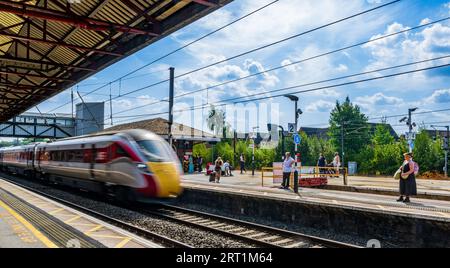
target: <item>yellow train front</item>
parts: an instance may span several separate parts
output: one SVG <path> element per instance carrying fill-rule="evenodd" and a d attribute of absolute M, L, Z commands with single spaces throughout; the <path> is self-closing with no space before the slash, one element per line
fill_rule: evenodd
<path fill-rule="evenodd" d="M 28 157 L 23 161 L 29 164 L 18 167 L 17 163 L 10 163 L 4 160 L 2 164 L 8 170 L 12 170 L 16 173 L 28 174 L 33 173 L 33 177 L 57 184 L 61 184 L 93 192 L 99 192 L 123 201 L 149 201 L 171 199 L 180 195 L 182 191 L 180 181 L 182 173 L 180 163 L 175 153 L 164 139 L 153 133 L 143 130 L 127 130 L 115 132 L 104 133 L 64 139 L 49 143 L 38 143 L 33 148 L 23 147 L 24 153 L 17 147 L 10 153 L 6 147 L 2 153 L 8 155 L 12 153 Z M 17 172 L 17 168 L 23 168 L 25 172 Z M 6 159 L 17 159 L 12 156 Z"/>

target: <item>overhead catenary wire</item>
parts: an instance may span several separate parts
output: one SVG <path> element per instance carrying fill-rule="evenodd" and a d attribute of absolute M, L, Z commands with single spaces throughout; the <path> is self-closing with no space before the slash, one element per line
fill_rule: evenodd
<path fill-rule="evenodd" d="M 393 33 L 382 36 L 352 45 L 320 54 L 307 58 L 284 65 L 279 66 L 266 70 L 235 79 L 216 84 L 211 86 L 181 94 L 174 97 L 178 98 L 190 95 L 207 90 L 208 90 L 246 79 L 263 74 L 273 71 L 285 68 L 302 63 L 325 56 L 329 55 L 349 49 L 373 42 L 379 41 L 393 36 L 416 30 L 420 28 L 425 27 L 448 20 L 450 19 L 450 17 L 445 18 L 441 19 L 417 26 Z M 161 101 L 167 101 L 167 98 L 163 98 L 163 99 L 153 102 L 128 109 L 117 112 L 115 114 L 120 114 L 137 109 L 152 105 L 161 103 Z M 375 72 L 386 70 L 389 69 L 380 69 Z M 323 82 L 329 82 L 334 80 L 327 80 Z M 395 66 L 391 68 L 399 68 Z M 322 81 L 319 83 L 323 83 Z"/>
<path fill-rule="evenodd" d="M 247 79 L 253 77 L 268 73 L 277 70 L 285 68 L 292 66 L 315 59 L 333 54 L 364 45 L 398 35 L 433 25 L 450 19 L 450 16 L 445 18 L 441 19 L 424 24 L 396 32 L 374 38 L 348 46 L 344 47 L 303 59 L 286 64 L 271 68 L 270 69 L 255 73 L 235 79 L 227 81 L 214 85 L 193 91 L 181 94 L 174 97 L 177 98 L 182 97 L 207 90 L 208 90 Z"/>
<path fill-rule="evenodd" d="M 215 62 L 195 69 L 175 76 L 175 80 L 176 79 L 198 72 L 209 68 L 249 54 L 280 44 L 288 41 L 305 35 L 328 27 L 354 18 L 374 11 L 394 4 L 399 2 L 402 0 L 395 0 L 361 12 L 345 17 L 317 27 L 311 29 L 270 43 L 241 53 Z M 132 91 L 123 95 L 132 94 L 169 81 L 169 79 L 166 79 L 148 86 L 140 88 Z"/>
<path fill-rule="evenodd" d="M 247 51 L 219 61 L 210 64 L 175 76 L 175 79 L 177 79 L 206 69 L 237 58 L 265 49 L 273 46 L 305 35 L 325 28 L 351 19 L 374 11 L 394 4 L 399 2 L 402 0 L 395 0 L 361 12 L 331 22 L 311 29 L 288 37 L 253 49 Z M 143 90 L 157 86 L 170 81 L 170 79 L 165 79 L 137 89 L 130 91 L 112 99 L 113 100 L 125 96 L 136 93 Z M 162 100 L 152 103 L 140 107 L 143 107 L 161 102 Z"/>
<path fill-rule="evenodd" d="M 261 100 L 284 96 L 286 93 L 280 95 L 259 97 L 260 98 L 254 98 L 247 100 L 241 100 L 243 99 L 284 91 L 310 86 L 341 80 L 369 74 L 378 73 L 382 71 L 390 70 L 425 63 L 443 59 L 447 59 L 450 58 L 450 55 L 444 56 L 430 59 L 412 62 L 394 66 L 353 74 L 314 82 L 301 84 L 268 91 L 261 92 L 244 96 L 236 97 L 231 98 L 212 103 L 213 104 L 217 104 L 226 102 L 235 104 Z M 300 91 L 295 92 L 291 92 L 290 94 L 311 92 L 330 88 L 335 87 L 342 87 L 340 86 L 355 84 L 367 81 L 376 80 L 383 78 L 383 76 L 381 77 L 369 78 L 362 80 L 355 81 L 331 86 L 326 86 Z M 139 115 L 135 115 L 127 116 L 129 118 L 134 117 L 138 117 L 147 116 L 144 114 Z M 419 71 L 408 71 L 403 74 L 413 73 Z M 136 107 L 126 110 L 129 111 L 143 107 Z M 428 70 L 428 68 L 424 68 L 419 70 L 420 71 Z M 448 64 L 441 66 L 436 68 L 446 67 Z M 118 118 L 123 118 L 120 116 L 115 116 Z M 200 107 L 205 108 L 202 104 Z M 209 105 L 205 106 L 209 108 Z"/>
<path fill-rule="evenodd" d="M 366 82 L 379 80 L 389 78 L 415 73 L 431 70 L 433 70 L 441 68 L 450 67 L 450 64 L 443 64 L 440 65 L 402 72 L 386 75 L 379 77 L 370 78 L 354 81 L 326 86 L 304 90 L 294 92 L 290 92 L 290 94 L 296 94 L 308 92 L 321 90 L 331 88 L 340 87 L 348 85 L 357 84 Z M 187 109 L 174 110 L 174 113 L 176 113 L 196 110 L 205 108 L 210 107 L 211 104 L 206 106 L 195 107 L 191 107 Z M 226 106 L 227 104 L 223 101 L 219 101 L 211 105 L 217 106 Z M 147 114 L 142 116 L 153 116 L 165 114 L 169 112 L 158 112 L 160 113 Z M 279 95 L 261 98 L 259 99 L 266 99 L 280 97 L 286 95 L 284 94 Z M 246 100 L 239 102 L 233 102 L 236 103 L 255 101 L 253 100 Z M 289 89 L 293 89 L 297 86 L 293 86 Z M 135 118 L 140 116 L 133 116 Z M 119 122 L 124 122 L 123 120 Z"/>
<path fill-rule="evenodd" d="M 87 96 L 98 91 L 105 87 L 109 84 L 119 82 L 119 83 L 127 77 L 137 72 L 158 62 L 178 52 L 183 50 L 188 47 L 220 31 L 261 11 L 282 0 L 275 0 L 246 14 L 245 15 L 234 20 L 196 39 L 154 60 L 112 81 L 106 83 L 98 88 L 86 93 L 83 97 Z M 53 109 L 48 112 L 49 113 L 63 107 L 69 103 L 67 103 Z M 162 81 L 151 85 L 152 87 L 163 83 L 168 82 L 167 81 Z"/>
<path fill-rule="evenodd" d="M 179 78 L 211 67 L 225 62 L 230 60 L 235 59 L 254 52 L 279 44 L 322 29 L 339 23 L 371 12 L 394 4 L 399 2 L 402 0 L 395 0 L 361 12 L 331 22 L 314 28 L 291 36 L 256 48 L 250 50 L 217 62 L 195 69 L 179 75 L 175 76 L 175 78 Z M 111 101 L 121 97 L 129 95 L 164 83 L 169 82 L 169 78 L 138 89 L 125 93 L 120 96 L 115 97 L 110 100 Z M 106 86 L 103 86 L 84 95 L 87 96 Z M 57 107 L 51 110 L 51 112 L 64 106 L 68 104 L 68 103 Z M 110 83 L 114 83 L 120 80 L 122 78 L 118 78 Z M 126 76 L 134 73 L 134 71 L 124 75 Z M 278 1 L 274 1 L 274 3 Z M 104 102 L 108 102 L 107 100 Z"/>

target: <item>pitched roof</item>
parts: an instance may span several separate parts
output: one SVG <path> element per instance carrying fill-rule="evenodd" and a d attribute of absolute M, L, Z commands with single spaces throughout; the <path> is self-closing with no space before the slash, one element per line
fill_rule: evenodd
<path fill-rule="evenodd" d="M 114 131 L 132 129 L 142 129 L 150 131 L 163 137 L 168 138 L 169 129 L 168 120 L 161 118 L 154 118 L 156 119 L 145 120 L 114 126 L 110 128 L 106 129 L 106 131 Z M 176 139 L 194 141 L 220 141 L 220 138 L 214 137 L 214 135 L 210 133 L 199 130 L 185 125 L 173 122 L 172 130 L 172 134 L 175 140 Z"/>

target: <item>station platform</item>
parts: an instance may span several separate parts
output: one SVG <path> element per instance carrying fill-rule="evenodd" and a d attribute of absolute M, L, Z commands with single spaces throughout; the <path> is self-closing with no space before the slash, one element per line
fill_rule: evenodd
<path fill-rule="evenodd" d="M 296 200 L 318 204 L 331 205 L 335 205 L 343 208 L 368 210 L 379 213 L 387 213 L 411 217 L 417 217 L 450 222 L 450 201 L 410 197 L 412 202 L 408 204 L 396 202 L 398 195 L 354 192 L 335 190 L 330 190 L 311 188 L 299 188 L 299 192 L 297 195 L 291 190 L 280 189 L 280 184 L 274 184 L 272 178 L 265 178 L 262 184 L 261 174 L 256 174 L 252 176 L 248 173 L 243 175 L 237 174 L 232 177 L 222 177 L 219 184 L 209 182 L 208 177 L 204 174 L 184 175 L 182 183 L 185 188 L 200 189 L 249 195 L 287 200 Z M 357 184 L 361 187 L 373 188 L 381 190 L 381 186 L 392 191 L 394 193 L 398 193 L 394 187 L 398 182 L 391 178 L 392 182 L 387 181 L 387 179 L 381 180 L 374 178 L 374 183 L 369 180 L 373 178 L 363 178 L 349 177 L 349 184 Z M 447 181 L 430 181 L 417 180 L 419 191 L 435 194 L 446 194 L 450 196 L 450 188 L 447 188 Z M 329 180 L 329 185 L 343 185 L 342 179 L 335 178 Z"/>
<path fill-rule="evenodd" d="M 133 234 L 102 221 L 34 193 L 10 183 L 0 178 L 0 248 L 156 248 L 161 246 L 141 238 Z"/>

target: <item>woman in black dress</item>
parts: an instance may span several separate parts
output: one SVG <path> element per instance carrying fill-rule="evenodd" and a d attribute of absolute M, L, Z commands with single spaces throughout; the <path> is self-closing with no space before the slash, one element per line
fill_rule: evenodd
<path fill-rule="evenodd" d="M 414 196 L 417 195 L 417 189 L 415 176 L 414 171 L 414 164 L 412 160 L 412 154 L 410 153 L 406 153 L 404 154 L 405 160 L 403 164 L 400 168 L 402 172 L 400 180 L 400 186 L 399 184 L 400 192 L 400 198 L 396 201 L 400 202 L 409 203 L 410 201 L 410 196 Z"/>

